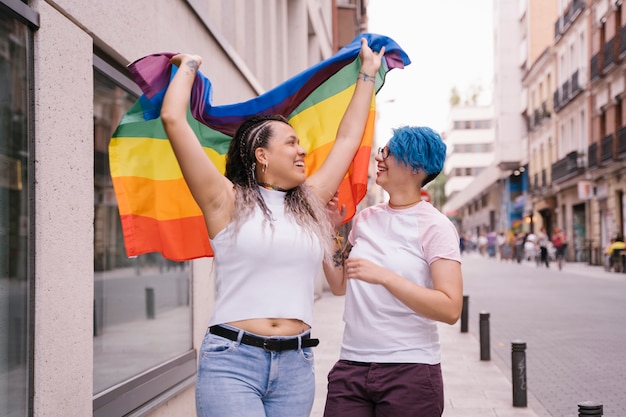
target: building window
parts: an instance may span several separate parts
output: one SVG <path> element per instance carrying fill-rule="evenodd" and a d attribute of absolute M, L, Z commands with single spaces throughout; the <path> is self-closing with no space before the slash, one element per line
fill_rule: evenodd
<path fill-rule="evenodd" d="M 155 253 L 145 254 L 132 259 L 126 256 L 120 219 L 109 169 L 108 145 L 111 137 L 121 118 L 137 99 L 137 94 L 129 90 L 128 86 L 136 87 L 118 71 L 95 55 L 94 88 L 94 338 L 93 344 L 94 364 L 93 384 L 94 390 L 94 416 L 111 415 L 112 410 L 123 409 L 125 414 L 142 405 L 146 398 L 155 398 L 163 392 L 164 385 L 169 389 L 194 375 L 196 370 L 195 353 L 192 349 L 192 313 L 190 301 L 191 272 L 189 264 L 170 261 Z"/>
<path fill-rule="evenodd" d="M 31 132 L 32 115 L 31 108 L 33 101 L 31 94 L 32 33 L 27 24 L 5 12 L 5 6 L 0 4 L 0 220 L 0 414 L 17 417 L 29 415 L 29 393 L 32 382 L 30 375 L 32 356 L 32 339 L 30 335 L 32 307 L 29 302 L 32 297 L 32 263 L 33 255 L 32 224 L 33 214 L 31 204 L 33 196 L 31 157 Z"/>

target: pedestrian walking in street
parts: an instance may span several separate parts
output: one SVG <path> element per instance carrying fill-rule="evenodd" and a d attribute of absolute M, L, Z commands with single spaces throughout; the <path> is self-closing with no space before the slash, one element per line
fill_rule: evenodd
<path fill-rule="evenodd" d="M 617 236 L 611 239 L 609 245 L 605 249 L 606 260 L 605 261 L 605 268 L 608 272 L 612 269 L 616 272 L 624 272 L 625 265 L 622 259 L 622 254 L 626 249 L 626 245 L 622 236 L 618 234 Z"/>
<path fill-rule="evenodd" d="M 328 391 L 324 417 L 389 416 L 440 417 L 444 409 L 443 382 L 440 364 L 441 358 L 437 322 L 455 323 L 460 316 L 463 296 L 459 237 L 453 224 L 431 204 L 421 200 L 420 189 L 435 178 L 443 168 L 447 148 L 436 132 L 426 127 L 403 127 L 396 130 L 386 146 L 380 149 L 376 157 L 378 168 L 376 181 L 389 195 L 389 201 L 365 209 L 356 215 L 345 246 L 338 248 L 333 264 L 325 263 L 324 267 L 332 292 L 339 295 L 345 293 L 344 332 L 340 357 L 328 375 Z"/>
<path fill-rule="evenodd" d="M 548 250 L 550 242 L 544 227 L 542 227 L 538 235 L 537 241 L 540 252 L 540 256 L 538 264 L 545 264 L 546 268 L 549 268 L 549 254 Z"/>
<path fill-rule="evenodd" d="M 567 242 L 566 235 L 564 231 L 558 227 L 554 227 L 554 232 L 551 239 L 555 249 L 555 256 L 559 271 L 563 266 L 565 254 L 565 251 L 567 247 Z"/>
<path fill-rule="evenodd" d="M 385 47 L 378 52 L 372 51 L 363 37 L 360 52 L 361 71 L 350 103 L 339 126 L 335 142 L 323 165 L 307 179 L 305 174 L 304 151 L 293 128 L 282 116 L 255 117 L 243 123 L 232 140 L 227 154 L 225 176 L 208 158 L 186 117 L 193 82 L 202 60 L 198 56 L 183 54 L 173 56 L 171 63 L 179 67 L 164 97 L 161 115 L 164 127 L 187 183 L 204 216 L 214 254 L 216 289 L 216 304 L 200 351 L 196 391 L 197 415 L 201 417 L 217 416 L 224 417 L 241 416 L 308 417 L 313 403 L 315 385 L 312 347 L 317 346 L 318 340 L 311 338 L 315 279 L 323 259 L 332 256 L 332 246 L 329 237 L 333 231 L 325 207 L 343 179 L 360 144 L 374 92 L 374 78 L 380 66 Z"/>

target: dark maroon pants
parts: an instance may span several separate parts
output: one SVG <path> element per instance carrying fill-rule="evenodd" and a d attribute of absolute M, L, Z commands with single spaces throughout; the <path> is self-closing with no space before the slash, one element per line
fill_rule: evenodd
<path fill-rule="evenodd" d="M 365 363 L 340 360 L 334 365 L 328 376 L 328 391 L 324 417 L 435 417 L 439 417 L 443 414 L 444 402 L 443 383 L 440 365 L 412 364 Z"/>

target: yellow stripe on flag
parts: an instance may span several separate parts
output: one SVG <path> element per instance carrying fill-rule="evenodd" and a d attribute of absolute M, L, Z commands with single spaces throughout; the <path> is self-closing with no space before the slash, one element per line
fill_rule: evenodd
<path fill-rule="evenodd" d="M 141 177 L 160 181 L 173 180 L 182 178 L 181 170 L 168 140 L 148 138 L 133 138 L 117 137 L 111 139 L 109 150 L 111 161 L 119 161 L 110 165 L 112 178 L 121 177 Z M 207 155 L 222 173 L 225 169 L 225 157 L 212 149 L 203 148 Z M 130 159 L 125 155 L 134 155 Z"/>

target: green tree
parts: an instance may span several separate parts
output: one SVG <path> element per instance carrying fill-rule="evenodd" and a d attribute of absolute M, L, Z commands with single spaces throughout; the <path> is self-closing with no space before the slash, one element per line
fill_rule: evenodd
<path fill-rule="evenodd" d="M 455 107 L 459 105 L 461 101 L 460 93 L 459 92 L 456 86 L 453 86 L 450 93 L 449 103 L 451 107 Z"/>
<path fill-rule="evenodd" d="M 447 200 L 445 193 L 445 184 L 447 180 L 447 177 L 443 171 L 426 187 L 429 194 L 430 194 L 431 202 L 434 206 L 440 210 L 445 204 Z"/>
<path fill-rule="evenodd" d="M 470 105 L 474 106 L 476 105 L 481 94 L 483 90 L 483 86 L 476 84 L 471 84 L 468 89 L 464 103 L 466 105 Z"/>

